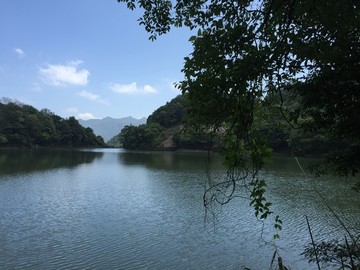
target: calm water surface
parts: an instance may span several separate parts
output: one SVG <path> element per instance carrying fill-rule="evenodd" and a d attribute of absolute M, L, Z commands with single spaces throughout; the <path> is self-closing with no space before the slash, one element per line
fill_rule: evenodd
<path fill-rule="evenodd" d="M 81 150 L 39 149 L 28 150 L 2 149 L 0 153 L 0 269 L 241 269 L 245 266 L 254 269 L 269 269 L 275 247 L 291 269 L 316 269 L 316 265 L 309 265 L 300 254 L 310 239 L 305 220 L 306 214 L 311 224 L 315 240 L 320 241 L 344 236 L 345 234 L 316 191 L 320 191 L 327 201 L 350 228 L 355 230 L 360 228 L 360 197 L 350 190 L 351 182 L 332 178 L 315 179 L 304 177 L 293 158 L 277 157 L 261 174 L 268 180 L 269 200 L 274 203 L 273 210 L 283 218 L 284 226 L 280 240 L 274 244 L 271 240 L 273 233 L 271 219 L 265 223 L 258 221 L 246 200 L 235 200 L 217 212 L 216 222 L 205 223 L 205 213 L 202 203 L 206 173 L 207 153 L 157 152 L 128 152 L 116 149 Z M 212 163 L 212 176 L 216 177 L 225 172 L 216 158 Z"/>

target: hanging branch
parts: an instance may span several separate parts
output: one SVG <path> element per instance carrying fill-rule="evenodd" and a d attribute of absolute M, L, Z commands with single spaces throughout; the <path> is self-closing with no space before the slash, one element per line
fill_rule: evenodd
<path fill-rule="evenodd" d="M 313 247 L 316 259 L 317 265 L 319 270 L 321 270 L 320 266 L 320 262 L 319 261 L 317 249 L 314 241 L 310 225 L 308 219 L 308 218 L 309 217 L 305 216 L 308 228 L 309 233 L 311 238 L 311 240 Z"/>

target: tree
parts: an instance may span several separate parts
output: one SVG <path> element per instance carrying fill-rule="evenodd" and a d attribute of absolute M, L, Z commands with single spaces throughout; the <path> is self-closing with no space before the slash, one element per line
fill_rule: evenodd
<path fill-rule="evenodd" d="M 220 145 L 214 143 L 214 139 L 210 136 L 205 128 L 195 128 L 190 124 L 187 123 L 187 99 L 186 95 L 180 95 L 178 96 L 157 109 L 148 117 L 146 125 L 134 126 L 126 126 L 110 143 L 113 145 L 121 146 L 126 149 L 150 149 L 155 150 L 164 149 L 171 150 L 180 149 L 207 150 L 210 148 L 215 149 L 213 148 L 219 149 Z"/>
<path fill-rule="evenodd" d="M 141 142 L 141 139 L 139 139 L 140 135 L 139 134 L 139 129 L 142 127 L 131 126 L 133 125 L 127 125 L 121 130 L 120 137 L 120 142 L 124 148 L 130 149 L 134 149 L 138 148 Z"/>
<path fill-rule="evenodd" d="M 37 146 L 101 146 L 105 146 L 103 139 L 95 135 L 91 129 L 86 129 L 80 125 L 78 121 L 73 116 L 66 120 L 58 116 L 46 109 L 39 111 L 33 107 L 5 98 L 0 101 L 0 146 L 30 147 Z"/>
<path fill-rule="evenodd" d="M 153 1 L 135 0 L 117 0 L 126 3 L 129 9 L 140 7 L 145 11 L 139 21 L 150 34 L 150 39 L 154 40 L 159 35 L 167 33 L 173 26 L 178 27 L 184 26 L 190 29 L 198 29 L 197 35 L 190 38 L 194 49 L 190 56 L 185 58 L 184 72 L 185 80 L 180 83 L 181 90 L 189 95 L 192 116 L 200 123 L 222 128 L 226 122 L 228 131 L 239 129 L 242 140 L 251 131 L 257 102 L 269 93 L 275 93 L 281 97 L 283 92 L 291 92 L 301 99 L 298 108 L 294 108 L 287 119 L 295 124 L 300 117 L 312 116 L 311 129 L 330 128 L 335 137 L 350 140 L 352 144 L 359 136 L 360 130 L 358 118 L 359 103 L 360 53 L 360 21 L 359 2 L 352 0 L 329 1 L 295 0 L 287 1 L 275 0 L 253 1 L 247 0 L 239 1 L 213 0 L 181 1 L 157 0 Z M 309 125 L 301 124 L 300 128 L 309 128 Z M 353 172 L 358 168 L 360 164 L 355 164 Z M 240 119 L 241 128 L 236 126 Z"/>
<path fill-rule="evenodd" d="M 243 186 L 248 190 L 251 202 L 260 218 L 266 218 L 271 212 L 264 196 L 266 183 L 257 176 L 269 154 L 269 149 L 254 122 L 265 97 L 271 94 L 279 97 L 276 104 L 270 105 L 278 108 L 282 117 L 294 128 L 315 132 L 338 141 L 346 147 L 336 152 L 329 153 L 328 165 L 343 175 L 351 174 L 356 175 L 360 172 L 360 14 L 360 3 L 354 0 L 341 0 L 337 1 L 323 0 L 242 0 L 238 1 L 216 0 L 175 1 L 165 0 L 117 0 L 126 3 L 129 9 L 142 8 L 145 14 L 138 20 L 150 34 L 151 41 L 170 31 L 171 27 L 187 27 L 192 30 L 197 30 L 197 34 L 189 39 L 193 46 L 193 51 L 185 60 L 183 71 L 185 78 L 179 84 L 180 90 L 188 96 L 190 118 L 199 125 L 205 126 L 210 130 L 223 133 L 225 162 L 228 168 L 227 179 L 208 187 L 204 197 L 204 202 L 207 207 L 214 202 L 224 204 L 235 197 L 238 187 Z M 300 100 L 295 108 L 283 108 L 283 93 L 288 93 Z M 275 228 L 281 228 L 281 224 L 275 219 Z"/>
<path fill-rule="evenodd" d="M 147 120 L 147 124 L 156 123 L 166 128 L 172 127 L 181 123 L 187 111 L 187 107 L 186 98 L 180 95 L 178 96 L 156 110 L 149 116 Z"/>
<path fill-rule="evenodd" d="M 73 117 L 69 117 L 66 121 L 68 124 L 70 128 L 71 134 L 71 145 L 76 147 L 84 145 L 84 143 L 86 140 L 86 132 L 84 129 L 74 117 L 72 116 Z"/>
<path fill-rule="evenodd" d="M 119 137 L 119 141 L 123 148 L 128 149 L 158 149 L 161 142 L 162 136 L 161 131 L 162 129 L 160 125 L 156 123 L 151 123 L 145 125 L 145 124 L 137 126 L 128 125 L 123 128 L 118 136 Z"/>

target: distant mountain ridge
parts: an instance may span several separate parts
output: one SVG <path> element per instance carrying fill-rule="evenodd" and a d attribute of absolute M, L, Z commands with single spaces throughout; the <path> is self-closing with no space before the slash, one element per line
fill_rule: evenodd
<path fill-rule="evenodd" d="M 98 135 L 99 135 L 103 137 L 105 142 L 109 141 L 111 138 L 120 133 L 120 131 L 127 125 L 131 125 L 136 126 L 147 123 L 146 122 L 146 118 L 144 117 L 140 119 L 132 118 L 134 117 L 128 116 L 130 117 L 118 118 L 106 117 L 102 119 L 79 120 L 79 122 L 82 126 L 91 128 L 97 136 Z"/>

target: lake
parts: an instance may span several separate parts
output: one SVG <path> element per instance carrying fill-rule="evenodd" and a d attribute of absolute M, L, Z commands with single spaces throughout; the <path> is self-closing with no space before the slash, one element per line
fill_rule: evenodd
<path fill-rule="evenodd" d="M 268 182 L 268 200 L 273 203 L 273 211 L 281 216 L 284 224 L 279 240 L 273 241 L 273 216 L 265 222 L 258 221 L 247 199 L 235 199 L 225 206 L 217 208 L 216 216 L 206 215 L 203 205 L 204 184 L 208 176 L 207 153 L 199 152 L 132 152 L 119 149 L 29 149 L 25 150 L 11 149 L 0 149 L 0 269 L 240 269 L 247 267 L 254 269 L 269 269 L 275 248 L 282 257 L 285 264 L 293 269 L 317 269 L 316 265 L 308 264 L 301 254 L 310 240 L 305 217 L 308 216 L 314 238 L 318 242 L 335 238 L 343 238 L 346 234 L 327 207 L 326 202 L 352 230 L 360 229 L 360 196 L 351 190 L 352 181 L 326 177 L 320 178 L 304 177 L 294 158 L 275 155 L 272 163 L 267 165 L 261 174 Z M 216 178 L 225 173 L 218 156 L 213 154 L 210 174 Z M 304 167 L 310 160 L 301 159 Z M 325 203 L 318 192 L 326 199 Z"/>

